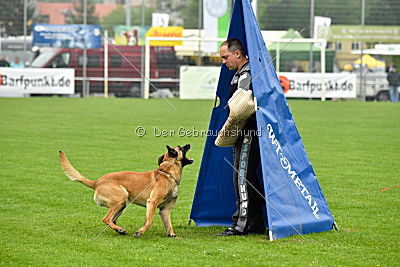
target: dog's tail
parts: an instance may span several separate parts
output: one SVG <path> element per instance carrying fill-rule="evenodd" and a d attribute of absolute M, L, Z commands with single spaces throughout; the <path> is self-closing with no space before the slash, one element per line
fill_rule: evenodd
<path fill-rule="evenodd" d="M 75 169 L 74 168 L 70 163 L 68 160 L 68 159 L 63 151 L 59 151 L 60 153 L 60 164 L 66 175 L 72 180 L 80 182 L 89 187 L 94 189 L 96 182 L 97 181 L 90 180 L 86 178 Z"/>

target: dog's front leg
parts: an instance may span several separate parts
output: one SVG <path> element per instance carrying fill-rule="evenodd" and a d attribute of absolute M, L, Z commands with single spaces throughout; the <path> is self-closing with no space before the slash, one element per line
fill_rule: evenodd
<path fill-rule="evenodd" d="M 174 206 L 176 202 L 176 198 L 175 198 L 165 206 L 166 207 L 161 208 L 159 213 L 166 230 L 168 237 L 176 237 L 176 236 L 173 230 L 170 216 L 170 212 Z"/>
<path fill-rule="evenodd" d="M 146 221 L 143 227 L 142 227 L 134 233 L 134 237 L 139 237 L 147 231 L 150 227 L 151 226 L 155 211 L 158 204 L 158 200 L 153 199 L 149 199 L 148 201 L 147 199 L 147 206 L 146 204 L 147 209 L 146 210 Z"/>

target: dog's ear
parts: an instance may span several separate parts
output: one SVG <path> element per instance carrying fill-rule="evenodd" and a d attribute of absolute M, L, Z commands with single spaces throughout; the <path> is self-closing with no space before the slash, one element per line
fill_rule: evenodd
<path fill-rule="evenodd" d="M 178 156 L 178 152 L 174 149 L 170 147 L 168 145 L 166 146 L 168 151 L 168 155 L 172 158 L 176 158 Z"/>
<path fill-rule="evenodd" d="M 183 147 L 184 151 L 189 151 L 191 147 L 190 144 L 187 144 Z"/>
<path fill-rule="evenodd" d="M 158 165 L 160 166 L 164 159 L 164 154 L 162 155 L 158 158 Z"/>

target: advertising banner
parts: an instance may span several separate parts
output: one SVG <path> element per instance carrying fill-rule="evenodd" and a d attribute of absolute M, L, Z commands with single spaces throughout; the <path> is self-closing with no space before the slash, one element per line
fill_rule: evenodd
<path fill-rule="evenodd" d="M 148 32 L 146 33 L 146 37 L 171 37 L 175 38 L 178 37 L 182 37 L 183 29 L 183 27 L 175 26 L 170 26 L 168 27 L 154 27 L 150 28 Z M 171 46 L 182 45 L 182 41 L 150 41 L 150 45 L 153 46 Z"/>
<path fill-rule="evenodd" d="M 308 98 L 321 98 L 322 96 L 323 88 L 325 88 L 325 98 L 356 98 L 356 74 L 350 73 L 303 73 L 283 72 L 279 74 L 279 78 L 286 77 L 290 82 L 290 87 L 285 97 Z"/>
<path fill-rule="evenodd" d="M 288 82 L 288 90 L 284 90 L 287 98 L 321 98 L 325 87 L 325 98 L 356 98 L 356 74 L 352 73 L 305 73 L 283 72 L 278 74 L 282 85 L 283 81 Z M 180 66 L 180 99 L 214 99 L 218 81 L 219 67 Z"/>
<path fill-rule="evenodd" d="M 179 94 L 181 99 L 214 99 L 216 94 L 217 85 L 219 76 L 219 71 L 220 67 L 214 67 L 192 66 L 180 66 L 180 82 L 179 86 L 180 90 Z"/>
<path fill-rule="evenodd" d="M 204 0 L 203 9 L 204 36 L 206 38 L 226 38 L 228 33 L 230 13 L 230 0 Z M 213 53 L 217 52 L 218 48 L 217 42 L 205 42 L 205 52 L 209 53 Z"/>
<path fill-rule="evenodd" d="M 400 43 L 400 26 L 372 26 L 350 25 L 333 25 L 329 27 L 327 38 L 328 41 L 341 41 L 345 40 L 358 41 L 370 42 L 389 43 Z M 321 32 L 326 31 L 323 26 L 319 26 L 317 31 Z"/>
<path fill-rule="evenodd" d="M 0 68 L 0 97 L 21 97 L 25 94 L 75 94 L 75 73 L 74 69 L 70 69 L 36 68 L 27 68 L 23 69 L 11 68 Z"/>
<path fill-rule="evenodd" d="M 42 24 L 35 24 L 33 27 L 33 39 L 32 46 L 56 47 L 89 49 L 92 48 L 101 48 L 101 36 L 99 30 L 101 30 L 101 25 L 64 25 Z"/>
<path fill-rule="evenodd" d="M 169 19 L 170 15 L 166 13 L 152 13 L 152 26 L 155 27 L 168 27 L 169 21 Z"/>
<path fill-rule="evenodd" d="M 331 18 L 329 17 L 315 16 L 314 19 L 314 27 L 313 38 L 321 39 L 325 39 L 326 38 L 328 33 L 329 27 L 331 24 Z M 318 45 L 320 46 L 320 42 Z M 321 27 L 320 29 L 318 28 Z"/>
<path fill-rule="evenodd" d="M 140 45 L 145 45 L 145 39 L 146 33 L 149 29 L 151 27 L 147 26 L 131 26 L 131 27 L 124 25 L 119 25 L 114 27 L 115 36 L 114 34 L 115 44 L 118 45 L 127 45 L 131 46 Z"/>

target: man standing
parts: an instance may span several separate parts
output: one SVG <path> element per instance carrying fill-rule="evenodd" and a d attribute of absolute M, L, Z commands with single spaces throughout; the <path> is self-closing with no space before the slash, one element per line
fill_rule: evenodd
<path fill-rule="evenodd" d="M 11 62 L 10 67 L 15 68 L 24 68 L 25 66 L 23 62 L 22 62 L 18 56 L 15 56 L 14 61 L 15 62 Z"/>
<path fill-rule="evenodd" d="M 244 129 L 238 133 L 239 137 L 236 142 L 233 148 L 234 158 L 234 167 L 235 167 L 233 180 L 235 189 L 237 211 L 232 215 L 233 225 L 223 232 L 218 234 L 218 236 L 227 236 L 253 234 L 262 234 L 265 232 L 264 211 L 265 202 L 262 189 L 256 173 L 260 161 L 259 146 L 257 132 L 257 126 L 256 115 L 254 112 L 246 123 Z M 222 59 L 222 63 L 230 70 L 237 70 L 231 82 L 230 91 L 231 98 L 236 97 L 241 97 L 241 94 L 232 95 L 238 90 L 252 90 L 251 77 L 249 62 L 241 43 L 239 39 L 228 39 L 220 45 L 220 55 Z"/>
<path fill-rule="evenodd" d="M 396 66 L 393 64 L 392 64 L 388 71 L 387 78 L 389 85 L 390 96 L 391 102 L 398 102 L 399 93 L 398 92 L 398 88 L 400 84 L 400 73 L 398 72 L 397 71 Z"/>
<path fill-rule="evenodd" d="M 5 57 L 4 55 L 0 57 L 0 67 L 10 67 L 10 65 L 8 61 L 7 60 L 6 55 Z"/>

